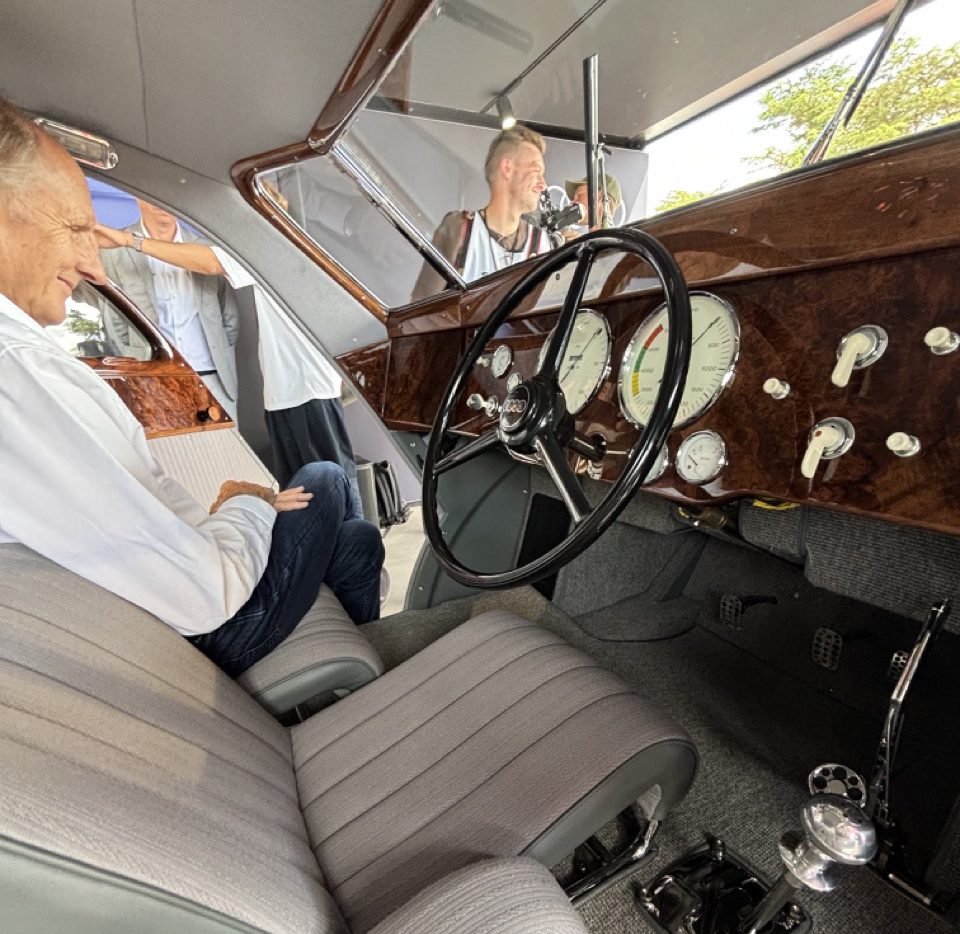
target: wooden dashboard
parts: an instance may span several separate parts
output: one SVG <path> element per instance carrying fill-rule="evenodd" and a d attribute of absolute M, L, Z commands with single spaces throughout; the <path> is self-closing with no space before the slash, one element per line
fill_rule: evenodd
<path fill-rule="evenodd" d="M 680 503 L 701 505 L 745 496 L 816 505 L 951 533 L 960 533 L 960 353 L 934 354 L 923 339 L 936 326 L 960 332 L 960 131 L 947 131 L 801 173 L 642 224 L 674 253 L 691 288 L 713 293 L 735 308 L 741 327 L 740 357 L 732 381 L 709 410 L 668 437 L 670 463 L 664 474 L 647 488 Z M 515 267 L 459 296 L 447 294 L 390 316 L 390 342 L 342 356 L 340 363 L 391 428 L 428 431 L 445 386 L 468 340 L 527 266 Z M 625 261 L 614 268 L 598 297 L 583 304 L 607 318 L 613 338 L 610 374 L 576 420 L 578 434 L 603 436 L 609 450 L 601 466 L 603 479 L 613 480 L 638 433 L 620 410 L 617 382 L 621 357 L 638 326 L 663 300 L 639 261 Z M 510 372 L 533 375 L 542 342 L 556 320 L 556 310 L 539 308 L 532 300 L 507 322 L 487 349 L 507 343 L 515 354 L 511 369 L 497 380 L 488 368 L 475 368 L 469 391 L 504 399 Z M 675 468 L 676 451 L 683 438 L 707 428 L 722 435 L 729 461 L 715 480 L 699 486 L 682 481 Z M 882 327 L 890 341 L 883 355 L 869 367 L 854 371 L 845 388 L 830 383 L 841 339 L 863 324 Z M 845 418 L 856 430 L 851 448 L 837 459 L 822 462 L 811 480 L 799 470 L 813 425 L 827 417 Z M 913 457 L 900 457 L 887 448 L 887 438 L 897 431 L 916 437 L 921 447 Z M 464 407 L 462 399 L 456 429 L 474 435 L 494 423 Z M 762 389 L 770 376 L 790 383 L 790 395 L 778 401 Z"/>

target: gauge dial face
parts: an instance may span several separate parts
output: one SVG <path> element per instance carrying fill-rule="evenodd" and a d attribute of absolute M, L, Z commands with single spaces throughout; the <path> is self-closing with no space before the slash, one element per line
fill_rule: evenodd
<path fill-rule="evenodd" d="M 728 461 L 724 440 L 714 431 L 699 431 L 684 439 L 677 452 L 676 469 L 681 478 L 690 483 L 699 485 L 708 482 L 718 476 Z"/>
<path fill-rule="evenodd" d="M 576 316 L 566 351 L 559 367 L 559 382 L 565 398 L 568 411 L 572 414 L 578 413 L 594 396 L 609 372 L 610 364 L 611 339 L 609 327 L 605 318 L 590 310 L 581 310 Z M 538 370 L 543 359 L 549 335 L 539 353 Z"/>
<path fill-rule="evenodd" d="M 648 484 L 660 478 L 663 474 L 669 464 L 669 451 L 667 445 L 664 444 L 657 456 L 652 466 L 643 480 L 643 484 Z"/>
<path fill-rule="evenodd" d="M 513 359 L 513 352 L 508 345 L 499 345 L 493 353 L 491 364 L 491 372 L 495 378 L 501 378 L 506 374 L 512 363 Z"/>
<path fill-rule="evenodd" d="M 692 349 L 688 375 L 673 427 L 678 427 L 696 419 L 712 405 L 733 378 L 740 345 L 739 323 L 735 311 L 728 303 L 709 293 L 691 293 L 692 323 Z M 668 339 L 668 321 L 667 308 L 664 304 L 644 321 L 631 339 L 621 365 L 619 385 L 622 412 L 637 427 L 645 426 L 655 403 L 663 375 Z"/>
<path fill-rule="evenodd" d="M 515 371 L 510 376 L 507 381 L 507 387 L 508 391 L 512 391 L 520 385 L 522 381 L 522 377 L 520 373 Z"/>

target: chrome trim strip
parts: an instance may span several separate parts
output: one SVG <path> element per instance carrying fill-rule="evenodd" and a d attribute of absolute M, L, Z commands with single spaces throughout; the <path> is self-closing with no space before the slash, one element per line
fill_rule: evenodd
<path fill-rule="evenodd" d="M 380 211 L 425 255 L 430 257 L 448 279 L 453 281 L 462 291 L 466 288 L 466 282 L 463 278 L 431 241 L 422 234 L 408 214 L 391 200 L 384 184 L 364 158 L 350 142 L 341 137 L 332 147 L 329 154 L 337 166 L 352 178 Z"/>

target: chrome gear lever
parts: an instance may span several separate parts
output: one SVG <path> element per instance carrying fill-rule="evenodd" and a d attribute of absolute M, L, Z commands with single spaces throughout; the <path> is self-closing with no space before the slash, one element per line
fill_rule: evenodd
<path fill-rule="evenodd" d="M 806 887 L 818 891 L 831 891 L 838 884 L 836 864 L 863 865 L 872 859 L 877 849 L 877 838 L 873 822 L 856 804 L 841 796 L 827 793 L 815 795 L 805 805 L 802 812 L 803 834 L 788 832 L 780 841 L 780 855 L 787 869 L 740 928 L 742 934 L 756 934 L 772 921 L 801 888 Z"/>

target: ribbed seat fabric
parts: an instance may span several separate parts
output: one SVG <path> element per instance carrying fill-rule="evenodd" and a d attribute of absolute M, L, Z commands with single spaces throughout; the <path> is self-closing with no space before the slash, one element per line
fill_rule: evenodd
<path fill-rule="evenodd" d="M 548 632 L 509 613 L 496 611 L 472 619 L 405 663 L 291 731 L 301 803 L 314 849 L 330 890 L 354 932 L 366 931 L 432 880 L 483 857 L 516 855 L 525 852 L 619 767 L 634 769 L 639 755 L 648 757 L 636 770 L 638 784 L 630 793 L 635 798 L 648 788 L 648 774 L 678 776 L 665 792 L 664 810 L 685 792 L 695 768 L 696 752 L 685 733 L 597 663 Z M 608 803 L 584 837 L 618 812 L 630 799 L 629 795 Z M 553 854 L 537 852 L 538 859 L 560 859 L 568 850 Z"/>
<path fill-rule="evenodd" d="M 160 890 L 267 931 L 337 933 L 344 927 L 308 845 L 294 780 L 288 732 L 190 644 L 151 615 L 18 545 L 3 545 L 0 554 L 0 836 Z"/>
<path fill-rule="evenodd" d="M 378 653 L 350 618 L 330 589 L 323 584 L 314 605 L 289 636 L 268 655 L 249 668 L 237 680 L 257 701 L 272 713 L 281 714 L 319 693 L 334 690 L 354 690 L 381 674 L 384 668 Z"/>

